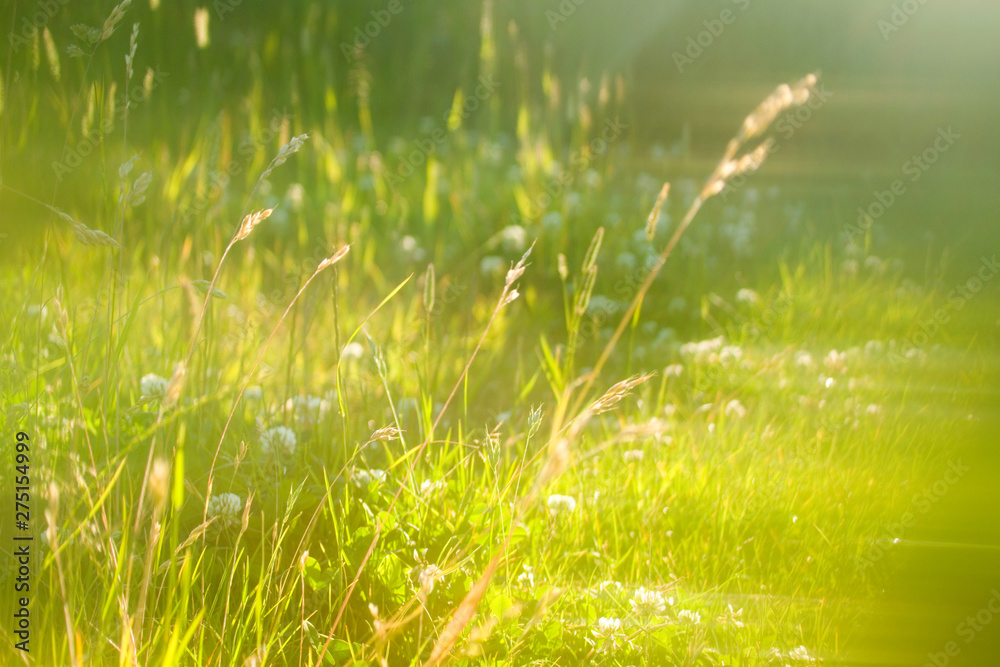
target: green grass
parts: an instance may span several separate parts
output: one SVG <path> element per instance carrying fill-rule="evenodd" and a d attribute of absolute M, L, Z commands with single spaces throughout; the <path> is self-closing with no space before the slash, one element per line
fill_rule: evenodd
<path fill-rule="evenodd" d="M 896 553 L 885 541 L 886 526 L 913 509 L 913 490 L 931 487 L 961 449 L 991 370 L 989 292 L 978 296 L 918 351 L 901 344 L 949 300 L 946 264 L 935 255 L 923 271 L 872 256 L 872 248 L 813 231 L 782 238 L 787 211 L 780 192 L 726 208 L 710 199 L 647 294 L 639 287 L 709 173 L 676 182 L 654 242 L 643 231 L 661 183 L 641 177 L 615 138 L 607 150 L 588 151 L 623 101 L 580 98 L 590 112 L 570 123 L 511 86 L 502 101 L 519 109 L 516 124 L 489 135 L 452 116 L 445 147 L 399 186 L 389 177 L 415 143 L 378 137 L 361 94 L 354 131 L 299 108 L 272 129 L 259 72 L 239 111 L 184 114 L 165 133 L 125 131 L 133 116 L 166 111 L 155 89 L 99 140 L 99 149 L 50 196 L 12 173 L 15 158 L 44 143 L 37 114 L 6 95 L 3 202 L 33 222 L 9 233 L 28 241 L 3 268 L 5 460 L 12 460 L 15 431 L 31 437 L 32 523 L 37 536 L 32 588 L 32 655 L 37 664 L 244 665 L 273 664 L 422 664 L 442 645 L 456 664 L 755 665 L 837 660 L 893 571 Z M 108 77 L 93 77 L 89 57 L 63 63 L 61 83 L 28 61 L 15 88 L 40 100 L 43 87 L 57 101 L 43 103 L 72 145 L 107 116 Z M 111 236 L 121 250 L 84 244 L 47 204 Z M 275 211 L 220 261 L 244 214 L 267 208 Z M 654 374 L 600 411 L 585 409 L 618 382 L 646 373 Z M 165 392 L 142 393 L 144 375 L 171 376 L 180 361 L 185 372 Z M 303 148 L 258 180 L 291 137 L 309 132 Z M 279 425 L 294 432 L 295 447 L 262 446 Z M 636 295 L 642 303 L 614 347 L 607 344 Z M 351 249 L 338 263 L 314 274 L 318 263 L 346 243 Z M 570 177 L 544 207 L 538 203 L 562 172 Z M 4 625 L 4 664 L 16 664 L 8 625 Z M 504 280 L 534 240 L 522 276 Z M 238 496 L 235 511 L 218 513 L 221 493 Z M 135 202 L 145 171 L 154 173 L 144 203 Z M 741 224 L 764 246 L 753 250 L 739 237 Z M 16 529 L 3 514 L 4 554 Z M 502 124 L 499 103 L 481 113 Z M 95 45 L 95 58 L 111 57 L 105 43 Z M 131 174 L 118 167 L 139 151 Z"/>

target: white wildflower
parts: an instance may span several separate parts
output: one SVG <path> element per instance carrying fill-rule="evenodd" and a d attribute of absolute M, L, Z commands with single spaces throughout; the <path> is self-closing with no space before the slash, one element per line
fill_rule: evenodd
<path fill-rule="evenodd" d="M 436 581 L 444 579 L 444 575 L 440 568 L 432 564 L 423 568 L 419 573 L 418 578 L 421 594 L 425 597 L 433 591 Z"/>
<path fill-rule="evenodd" d="M 484 256 L 480 262 L 480 271 L 483 276 L 491 276 L 496 275 L 504 271 L 507 267 L 507 263 L 501 257 L 489 255 L 491 256 Z"/>
<path fill-rule="evenodd" d="M 680 364 L 673 364 L 666 367 L 664 371 L 664 375 L 668 377 L 678 377 L 682 374 L 683 370 L 683 366 Z"/>
<path fill-rule="evenodd" d="M 214 496 L 210 499 L 207 513 L 209 519 L 218 517 L 218 522 L 222 527 L 227 528 L 240 522 L 240 514 L 243 508 L 243 501 L 238 495 L 231 493 L 223 493 Z"/>
<path fill-rule="evenodd" d="M 624 452 L 623 456 L 626 463 L 638 462 L 642 462 L 644 455 L 644 450 L 629 450 Z"/>
<path fill-rule="evenodd" d="M 367 470 L 361 469 L 353 471 L 352 478 L 352 482 L 360 488 L 366 488 L 375 483 L 382 481 L 386 474 L 384 470 L 378 469 L 371 469 Z"/>
<path fill-rule="evenodd" d="M 678 619 L 683 622 L 694 624 L 698 624 L 701 622 L 701 618 L 700 613 L 689 610 L 680 610 L 678 613 Z"/>
<path fill-rule="evenodd" d="M 356 360 L 361 358 L 364 353 L 364 348 L 362 344 L 354 341 L 349 343 L 344 347 L 341 357 L 345 360 Z"/>
<path fill-rule="evenodd" d="M 747 410 L 739 400 L 735 399 L 728 402 L 725 407 L 724 412 L 727 417 L 735 416 L 742 419 L 746 416 Z"/>
<path fill-rule="evenodd" d="M 142 377 L 140 381 L 140 386 L 141 394 L 145 397 L 158 397 L 164 395 L 167 387 L 168 380 L 156 374 L 150 373 Z"/>
<path fill-rule="evenodd" d="M 293 454 L 297 444 L 297 438 L 294 432 L 290 429 L 284 426 L 277 426 L 264 431 L 261 435 L 261 452 L 266 456 L 274 454 L 280 456 Z"/>
<path fill-rule="evenodd" d="M 742 304 L 752 306 L 760 303 L 760 297 L 755 291 L 747 288 L 743 288 L 738 291 L 736 297 L 737 301 Z"/>
<path fill-rule="evenodd" d="M 667 600 L 660 592 L 640 587 L 634 593 L 630 603 L 635 614 L 642 616 L 660 615 L 666 610 Z M 674 603 L 671 597 L 670 604 Z"/>
<path fill-rule="evenodd" d="M 501 242 L 504 249 L 513 252 L 523 252 L 527 244 L 527 232 L 521 225 L 510 225 L 501 230 Z"/>
<path fill-rule="evenodd" d="M 576 508 L 576 500 L 572 496 L 553 494 L 548 497 L 547 503 L 548 509 L 554 513 L 566 512 L 570 513 L 574 512 Z"/>

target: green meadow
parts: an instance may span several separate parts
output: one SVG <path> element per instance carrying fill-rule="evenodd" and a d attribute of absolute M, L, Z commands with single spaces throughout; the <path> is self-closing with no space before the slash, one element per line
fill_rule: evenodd
<path fill-rule="evenodd" d="M 981 4 L 849 3 L 778 8 L 745 0 L 716 3 L 448 1 L 331 2 L 14 2 L 0 8 L 0 288 L 0 453 L 0 665 L 588 665 L 615 666 L 995 665 L 1000 646 L 1000 519 L 997 478 L 1000 301 L 995 70 L 997 11 Z"/>

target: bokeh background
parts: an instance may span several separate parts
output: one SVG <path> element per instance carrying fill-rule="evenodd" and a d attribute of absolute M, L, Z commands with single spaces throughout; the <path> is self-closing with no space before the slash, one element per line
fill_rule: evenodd
<path fill-rule="evenodd" d="M 448 206 L 432 215 L 418 203 L 389 219 L 378 214 L 390 194 L 374 185 L 345 193 L 342 183 L 360 179 L 365 154 L 394 155 L 441 124 L 460 90 L 471 91 L 483 75 L 498 82 L 500 92 L 463 120 L 463 126 L 506 146 L 516 144 L 523 109 L 532 109 L 553 147 L 569 143 L 584 102 L 598 123 L 618 115 L 627 123 L 627 141 L 615 145 L 620 183 L 648 176 L 657 180 L 703 179 L 747 112 L 780 83 L 816 71 L 829 97 L 784 138 L 752 185 L 764 193 L 772 188 L 808 214 L 762 223 L 756 252 L 777 260 L 797 251 L 801 233 L 842 249 L 846 231 L 894 180 L 907 177 L 907 162 L 931 147 L 944 130 L 958 137 L 871 227 L 863 241 L 882 253 L 903 259 L 913 280 L 960 280 L 1000 250 L 1000 4 L 989 0 L 700 1 L 600 0 L 495 0 L 487 5 L 491 25 L 484 25 L 484 5 L 470 0 L 399 0 L 402 10 L 368 39 L 362 56 L 351 47 L 357 34 L 388 2 L 136 0 L 126 23 L 142 23 L 136 70 L 137 99 L 126 130 L 153 164 L 185 165 L 162 187 L 164 198 L 183 202 L 195 215 L 172 215 L 176 239 L 201 226 L 214 244 L 227 237 L 240 202 L 210 194 L 187 178 L 226 160 L 197 143 L 206 135 L 233 151 L 239 137 L 260 132 L 277 113 L 289 118 L 294 134 L 320 128 L 346 166 L 318 163 L 325 177 L 305 194 L 311 206 L 327 214 L 290 221 L 268 241 L 280 250 L 325 243 L 340 227 L 325 223 L 339 215 L 367 220 L 378 244 L 391 244 L 408 234 L 430 248 L 456 237 L 482 242 L 523 215 L 512 192 L 501 192 L 484 208 Z M 1000 416 L 996 411 L 981 423 L 981 441 L 969 445 L 972 482 L 949 494 L 915 535 L 875 614 L 843 650 L 850 664 L 917 665 L 955 636 L 955 625 L 981 608 L 1000 581 L 1000 493 L 997 481 Z M 60 95 L 89 79 L 119 76 L 130 30 L 121 28 L 83 73 L 61 52 L 57 69 L 38 36 L 3 49 L 2 183 L 18 190 L 108 217 L 107 193 L 93 191 L 94 171 L 78 168 L 55 180 L 52 164 L 87 136 L 95 121 Z M 101 23 L 110 7 L 101 1 L 49 13 L 42 2 L 5 0 L 0 10 L 4 36 L 26 35 L 23 18 L 40 16 L 51 34 L 67 35 L 73 22 Z M 28 250 L 40 241 L 47 216 L 31 203 L 0 191 L 0 233 Z M 1000 664 L 1000 618 L 949 664 Z M 163 236 L 133 226 L 122 233 L 137 254 L 165 251 Z M 710 39 L 703 37 L 724 11 L 735 19 Z M 408 267 L 385 266 L 385 284 L 402 279 Z M 600 221 L 580 221 L 579 235 L 586 242 Z M 425 173 L 407 182 L 419 203 Z M 996 406 L 996 387 L 982 387 L 982 401 Z M 708 221 L 720 217 L 725 201 L 706 207 Z M 254 179 L 255 169 L 245 167 L 234 181 Z M 1000 318 L 1000 313 L 982 313 L 985 322 Z M 700 36 L 707 45 L 688 50 Z"/>

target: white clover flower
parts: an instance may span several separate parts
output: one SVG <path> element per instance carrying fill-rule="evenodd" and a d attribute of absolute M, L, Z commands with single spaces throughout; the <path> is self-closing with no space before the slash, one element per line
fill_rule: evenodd
<path fill-rule="evenodd" d="M 421 484 L 420 489 L 420 495 L 428 495 L 444 487 L 444 482 L 440 481 L 433 482 L 428 479 L 424 479 Z"/>
<path fill-rule="evenodd" d="M 711 359 L 713 354 L 723 348 L 724 342 L 723 336 L 713 339 L 705 340 L 698 342 L 690 342 L 685 344 L 680 347 L 680 354 L 684 357 L 689 357 L 698 362 L 703 362 Z"/>
<path fill-rule="evenodd" d="M 635 592 L 630 602 L 634 613 L 641 616 L 648 616 L 659 615 L 665 612 L 668 601 L 660 592 L 640 587 Z M 668 602 L 673 605 L 673 600 L 671 597 Z"/>
<path fill-rule="evenodd" d="M 527 232 L 521 225 L 510 225 L 501 230 L 501 242 L 504 249 L 513 252 L 523 252 L 527 243 Z"/>
<path fill-rule="evenodd" d="M 814 659 L 805 646 L 799 646 L 789 651 L 788 656 L 790 659 L 798 661 L 813 662 Z"/>
<path fill-rule="evenodd" d="M 261 385 L 253 385 L 247 387 L 243 394 L 243 399 L 247 401 L 258 402 L 262 400 L 263 396 L 263 391 Z"/>
<path fill-rule="evenodd" d="M 760 297 L 755 291 L 744 287 L 737 292 L 736 298 L 739 303 L 752 306 L 760 303 Z"/>
<path fill-rule="evenodd" d="M 726 404 L 724 411 L 727 417 L 735 416 L 741 419 L 747 415 L 747 410 L 738 399 L 733 399 Z"/>
<path fill-rule="evenodd" d="M 739 362 L 743 356 L 743 350 L 737 346 L 730 345 L 722 348 L 719 352 L 718 358 L 720 363 L 727 366 Z"/>
<path fill-rule="evenodd" d="M 386 474 L 385 471 L 380 469 L 370 469 L 368 470 L 360 469 L 354 471 L 352 475 L 352 482 L 360 488 L 367 488 L 372 484 L 382 481 Z"/>
<path fill-rule="evenodd" d="M 873 255 L 865 259 L 864 265 L 867 270 L 877 273 L 882 273 L 886 267 L 886 266 L 882 259 Z"/>
<path fill-rule="evenodd" d="M 796 366 L 808 369 L 814 367 L 814 362 L 812 357 L 807 351 L 798 351 L 795 355 L 794 359 Z"/>
<path fill-rule="evenodd" d="M 292 411 L 297 423 L 306 426 L 310 426 L 315 425 L 330 408 L 329 402 L 316 396 L 308 395 L 303 396 L 295 396 L 287 400 L 285 406 L 286 410 Z"/>
<path fill-rule="evenodd" d="M 727 625 L 727 624 L 732 625 L 737 628 L 741 628 L 744 627 L 744 623 L 740 620 L 742 616 L 743 610 L 742 608 L 737 611 L 734 611 L 732 605 L 728 605 L 728 611 L 719 616 L 717 620 L 720 624 Z"/>
<path fill-rule="evenodd" d="M 279 456 L 290 455 L 294 453 L 297 443 L 297 438 L 294 432 L 290 429 L 284 426 L 277 426 L 264 431 L 261 435 L 261 451 L 265 456 L 269 456 L 273 453 Z"/>
<path fill-rule="evenodd" d="M 214 496 L 210 499 L 208 507 L 208 515 L 209 519 L 218 517 L 218 522 L 222 527 L 227 528 L 240 522 L 240 515 L 243 508 L 243 501 L 238 495 L 231 493 L 223 493 Z"/>
<path fill-rule="evenodd" d="M 838 371 L 842 372 L 846 371 L 846 360 L 847 356 L 845 352 L 840 352 L 834 349 L 830 351 L 824 359 L 824 363 L 831 371 Z"/>
<path fill-rule="evenodd" d="M 590 314 L 605 315 L 611 315 L 617 313 L 622 309 L 622 305 L 618 302 L 602 295 L 593 295 L 588 304 L 586 313 Z"/>
<path fill-rule="evenodd" d="M 698 624 L 701 622 L 701 618 L 700 613 L 689 610 L 680 610 L 678 613 L 678 619 L 681 621 L 693 624 Z"/>
<path fill-rule="evenodd" d="M 625 451 L 623 455 L 625 462 L 629 463 L 634 462 L 642 462 L 644 455 L 644 450 L 629 450 Z"/>
<path fill-rule="evenodd" d="M 592 628 L 592 632 L 594 636 L 605 641 L 609 641 L 616 643 L 617 638 L 621 633 L 621 627 L 622 623 L 620 619 L 612 617 L 599 617 L 596 627 Z"/>
<path fill-rule="evenodd" d="M 164 395 L 168 384 L 168 380 L 156 374 L 150 373 L 142 377 L 140 381 L 140 388 L 142 396 L 147 397 L 158 397 Z"/>
<path fill-rule="evenodd" d="M 353 341 L 345 346 L 341 355 L 343 360 L 356 360 L 361 358 L 364 353 L 364 348 L 360 343 Z"/>
<path fill-rule="evenodd" d="M 491 255 L 483 257 L 480 263 L 480 270 L 481 274 L 488 277 L 501 273 L 507 268 L 507 264 L 503 258 Z"/>
<path fill-rule="evenodd" d="M 548 508 L 554 513 L 559 513 L 564 512 L 571 513 L 575 511 L 576 507 L 576 500 L 572 496 L 553 494 L 548 497 L 547 502 Z"/>
<path fill-rule="evenodd" d="M 418 575 L 418 579 L 421 594 L 425 597 L 432 593 L 436 582 L 444 579 L 444 573 L 435 565 L 432 564 L 422 568 Z"/>
<path fill-rule="evenodd" d="M 529 565 L 525 564 L 523 567 L 524 571 L 518 575 L 517 580 L 518 585 L 530 589 L 534 589 L 535 583 L 533 573 L 533 568 Z"/>

